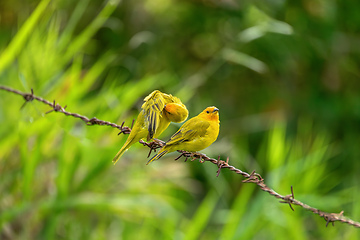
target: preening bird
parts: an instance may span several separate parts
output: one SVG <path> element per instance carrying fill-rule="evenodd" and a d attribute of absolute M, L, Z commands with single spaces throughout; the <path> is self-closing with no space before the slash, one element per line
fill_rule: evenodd
<path fill-rule="evenodd" d="M 169 152 L 173 152 L 179 150 L 183 150 L 191 152 L 195 152 L 203 149 L 209 146 L 217 139 L 219 132 L 220 123 L 219 118 L 219 109 L 213 106 L 212 107 L 208 107 L 204 110 L 197 116 L 190 119 L 182 125 L 182 126 L 165 144 L 156 155 L 155 155 L 146 163 L 148 164 L 153 161 L 157 160 Z"/>
<path fill-rule="evenodd" d="M 127 139 L 125 143 L 113 159 L 114 165 L 124 153 L 124 152 L 130 148 L 130 146 L 142 139 L 146 138 L 148 141 L 154 138 L 156 138 L 169 126 L 170 122 L 182 122 L 186 120 L 188 116 L 188 111 L 185 105 L 181 101 L 180 99 L 172 95 L 163 93 L 158 90 L 155 90 L 146 97 L 144 98 L 144 102 L 141 108 L 141 112 L 139 114 L 131 132 Z"/>

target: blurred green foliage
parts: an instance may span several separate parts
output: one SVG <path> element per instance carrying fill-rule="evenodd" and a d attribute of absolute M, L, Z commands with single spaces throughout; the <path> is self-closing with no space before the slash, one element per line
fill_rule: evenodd
<path fill-rule="evenodd" d="M 215 158 L 220 154 L 224 160 L 229 155 L 231 164 L 249 172 L 255 170 L 263 176 L 267 184 L 281 194 L 288 194 L 292 184 L 297 199 L 325 211 L 338 212 L 345 209 L 345 215 L 360 221 L 359 187 L 360 165 L 360 97 L 359 93 L 360 27 L 359 3 L 350 0 L 340 1 L 309 0 L 291 1 L 136 0 L 91 0 L 1 0 L 0 5 L 0 84 L 29 92 L 32 87 L 36 95 L 68 105 L 68 111 L 119 123 L 123 121 L 129 126 L 138 113 L 143 97 L 155 89 L 176 95 L 186 103 L 192 117 L 208 106 L 214 105 L 220 108 L 221 130 L 218 141 L 203 152 Z M 20 110 L 23 100 L 18 96 L 1 90 L 0 100 L 0 239 L 360 239 L 358 229 L 340 223 L 325 229 L 325 220 L 297 207 L 293 211 L 253 185 L 242 183 L 243 178 L 225 169 L 216 177 L 217 167 L 208 163 L 173 161 L 175 154 L 146 166 L 147 149 L 138 144 L 132 147 L 114 167 L 111 160 L 127 136 L 117 136 L 117 130 L 107 127 L 87 126 L 79 120 L 56 113 L 44 114 L 49 108 L 38 102 L 28 103 Z M 180 126 L 173 123 L 163 135 L 164 141 Z"/>

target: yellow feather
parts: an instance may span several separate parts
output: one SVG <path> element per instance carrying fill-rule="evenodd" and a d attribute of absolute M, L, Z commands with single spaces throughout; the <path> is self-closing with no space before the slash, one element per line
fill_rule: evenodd
<path fill-rule="evenodd" d="M 185 105 L 181 101 L 180 99 L 169 94 L 162 93 L 158 90 L 155 90 L 146 97 L 144 98 L 144 102 L 141 108 L 141 112 L 139 114 L 131 132 L 127 139 L 125 143 L 113 159 L 114 165 L 124 153 L 126 151 L 135 143 L 142 139 L 146 139 L 148 141 L 159 136 L 169 125 L 171 121 L 176 122 L 182 122 L 186 120 L 188 116 L 188 111 Z"/>
<path fill-rule="evenodd" d="M 219 132 L 219 127 L 220 123 L 219 118 L 219 110 L 215 107 L 208 107 L 197 116 L 192 118 L 183 124 L 181 128 L 166 142 L 165 146 L 162 147 L 159 152 L 150 159 L 147 164 L 160 158 L 166 154 L 175 151 L 179 150 L 183 150 L 191 152 L 195 152 L 203 149 L 209 146 L 217 139 Z"/>

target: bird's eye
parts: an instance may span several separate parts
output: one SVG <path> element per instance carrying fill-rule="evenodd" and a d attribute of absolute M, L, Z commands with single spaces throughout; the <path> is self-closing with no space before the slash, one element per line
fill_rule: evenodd
<path fill-rule="evenodd" d="M 208 113 L 209 113 L 209 111 L 205 111 Z"/>

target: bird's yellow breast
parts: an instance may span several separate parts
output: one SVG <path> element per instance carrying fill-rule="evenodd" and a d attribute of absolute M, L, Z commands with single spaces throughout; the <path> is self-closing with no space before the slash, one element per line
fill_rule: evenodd
<path fill-rule="evenodd" d="M 181 150 L 189 151 L 190 152 L 194 152 L 199 151 L 206 148 L 212 144 L 217 139 L 219 132 L 219 120 L 215 120 L 211 121 L 207 121 L 210 123 L 204 134 L 197 136 L 190 140 L 185 142 L 181 143 Z"/>

